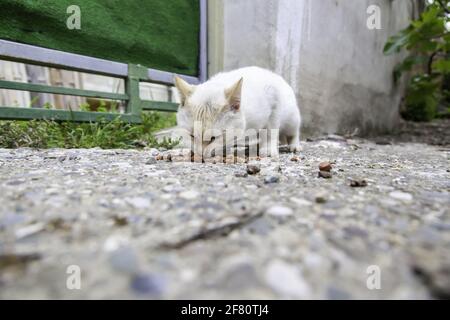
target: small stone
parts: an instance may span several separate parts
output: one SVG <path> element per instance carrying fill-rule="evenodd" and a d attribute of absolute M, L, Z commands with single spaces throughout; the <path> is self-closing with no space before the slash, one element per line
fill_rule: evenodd
<path fill-rule="evenodd" d="M 278 206 L 274 206 L 270 207 L 266 212 L 268 212 L 266 213 L 272 216 L 281 217 L 291 216 L 293 214 L 293 210 L 291 208 L 283 206 L 280 206 L 276 205 Z"/>
<path fill-rule="evenodd" d="M 260 235 L 266 235 L 271 231 L 272 227 L 269 219 L 265 217 L 261 217 L 248 224 L 247 228 L 248 228 L 250 232 Z"/>
<path fill-rule="evenodd" d="M 331 286 L 327 288 L 327 292 L 326 295 L 327 299 L 332 300 L 348 300 L 352 298 L 352 296 L 347 292 L 337 287 Z"/>
<path fill-rule="evenodd" d="M 327 138 L 327 140 L 343 142 L 347 141 L 348 140 L 344 137 L 339 135 L 333 134 L 328 134 L 326 138 Z"/>
<path fill-rule="evenodd" d="M 440 223 L 432 223 L 431 226 L 436 229 L 442 231 L 450 231 L 450 223 L 438 222 Z"/>
<path fill-rule="evenodd" d="M 224 270 L 223 272 L 224 274 L 220 283 L 221 290 L 224 290 L 238 292 L 239 290 L 243 290 L 254 287 L 255 285 L 259 283 L 259 278 L 256 269 L 252 260 L 244 256 L 245 257 L 232 257 L 227 259 L 223 262 L 221 266 Z"/>
<path fill-rule="evenodd" d="M 258 174 L 261 170 L 260 166 L 258 165 L 247 165 L 247 173 L 251 175 L 254 175 Z"/>
<path fill-rule="evenodd" d="M 157 161 L 156 157 L 150 157 L 146 163 L 144 164 L 148 165 L 152 165 L 157 163 Z"/>
<path fill-rule="evenodd" d="M 128 221 L 127 217 L 119 216 L 115 215 L 113 218 L 114 224 L 119 227 L 125 226 L 128 225 Z"/>
<path fill-rule="evenodd" d="M 18 224 L 22 223 L 27 220 L 26 219 L 25 215 L 19 214 L 12 213 L 8 214 L 4 217 L 0 219 L 0 229 L 12 226 Z"/>
<path fill-rule="evenodd" d="M 264 178 L 264 183 L 267 184 L 271 184 L 278 183 L 280 181 L 280 177 L 276 176 L 269 176 Z"/>
<path fill-rule="evenodd" d="M 295 162 L 299 162 L 299 157 L 295 156 L 291 158 L 290 161 Z"/>
<path fill-rule="evenodd" d="M 41 259 L 41 255 L 37 253 L 31 253 L 29 254 L 0 254 L 0 270 L 7 268 L 17 267 L 20 268 L 24 267 L 31 262 Z"/>
<path fill-rule="evenodd" d="M 199 195 L 200 194 L 196 191 L 192 190 L 188 190 L 180 193 L 180 197 L 187 200 L 191 200 L 196 199 Z"/>
<path fill-rule="evenodd" d="M 36 234 L 39 233 L 45 229 L 45 225 L 42 223 L 36 223 L 16 230 L 15 235 L 17 239 L 22 239 Z"/>
<path fill-rule="evenodd" d="M 164 160 L 164 157 L 162 155 L 158 155 L 154 158 L 158 161 L 160 161 Z"/>
<path fill-rule="evenodd" d="M 51 231 L 58 230 L 69 231 L 71 230 L 71 226 L 68 222 L 61 218 L 53 218 L 55 219 L 51 219 L 47 224 L 46 229 Z"/>
<path fill-rule="evenodd" d="M 130 287 L 131 285 L 132 290 L 139 294 L 154 296 L 161 296 L 164 291 L 166 286 L 166 282 L 163 277 L 151 274 L 139 274 L 134 276 L 131 280 Z"/>
<path fill-rule="evenodd" d="M 325 197 L 321 196 L 317 196 L 315 199 L 316 203 L 321 204 L 323 204 L 327 202 L 327 199 Z"/>
<path fill-rule="evenodd" d="M 289 200 L 297 206 L 303 207 L 304 206 L 310 206 L 313 204 L 309 201 L 304 199 L 298 198 L 291 197 L 293 198 L 289 198 L 291 199 Z"/>
<path fill-rule="evenodd" d="M 160 153 L 157 149 L 153 148 L 152 147 L 149 151 L 150 155 L 153 157 L 155 157 L 159 155 Z"/>
<path fill-rule="evenodd" d="M 332 166 L 330 162 L 323 162 L 319 164 L 319 170 L 322 171 L 330 172 L 332 170 Z"/>
<path fill-rule="evenodd" d="M 139 270 L 139 264 L 137 256 L 134 250 L 128 245 L 123 245 L 125 246 L 121 246 L 109 253 L 109 261 L 112 268 L 116 271 L 128 274 L 136 274 Z"/>
<path fill-rule="evenodd" d="M 12 180 L 7 182 L 7 185 L 14 186 L 16 186 L 24 183 L 27 181 L 24 179 L 18 179 L 16 180 Z"/>
<path fill-rule="evenodd" d="M 127 198 L 126 201 L 128 203 L 134 207 L 138 209 L 145 209 L 149 207 L 150 207 L 151 202 L 150 199 L 149 199 L 142 197 L 133 197 L 131 198 Z"/>
<path fill-rule="evenodd" d="M 319 171 L 318 176 L 319 178 L 330 179 L 332 178 L 332 176 L 331 172 L 325 171 Z"/>
<path fill-rule="evenodd" d="M 350 182 L 350 186 L 355 188 L 362 187 L 366 187 L 368 185 L 367 181 L 363 179 L 359 180 L 355 180 L 351 179 Z"/>
<path fill-rule="evenodd" d="M 378 145 L 392 145 L 392 142 L 391 142 L 387 140 L 380 139 L 374 142 Z"/>
<path fill-rule="evenodd" d="M 265 277 L 266 281 L 270 288 L 283 297 L 287 297 L 291 298 L 300 299 L 309 297 L 310 292 L 310 288 L 303 277 L 298 269 L 294 266 L 283 261 L 279 260 L 275 260 L 270 263 L 266 271 Z"/>
<path fill-rule="evenodd" d="M 236 174 L 235 172 L 235 177 L 241 178 L 245 178 L 248 177 L 248 173 L 246 172 L 237 172 Z"/>
<path fill-rule="evenodd" d="M 410 194 L 405 192 L 399 191 L 394 191 L 390 193 L 389 196 L 397 200 L 400 200 L 405 202 L 409 202 L 413 200 L 413 196 Z"/>

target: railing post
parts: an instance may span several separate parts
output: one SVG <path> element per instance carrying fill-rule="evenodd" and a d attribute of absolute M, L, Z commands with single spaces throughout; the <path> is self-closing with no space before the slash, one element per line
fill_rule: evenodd
<path fill-rule="evenodd" d="M 138 65 L 130 64 L 128 66 L 128 75 L 126 79 L 126 92 L 129 96 L 129 98 L 126 110 L 127 113 L 139 116 L 141 116 L 142 110 L 139 85 L 141 79 L 147 79 L 147 68 Z"/>

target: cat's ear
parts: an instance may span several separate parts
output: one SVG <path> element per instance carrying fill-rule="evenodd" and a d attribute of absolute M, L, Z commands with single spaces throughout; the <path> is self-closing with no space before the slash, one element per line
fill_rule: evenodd
<path fill-rule="evenodd" d="M 184 80 L 177 76 L 174 77 L 174 82 L 177 89 L 180 95 L 180 97 L 182 104 L 184 104 L 187 98 L 194 92 L 195 88 L 195 86 L 189 84 Z"/>
<path fill-rule="evenodd" d="M 243 78 L 240 79 L 240 80 L 231 87 L 225 90 L 225 95 L 229 103 L 229 105 L 233 111 L 237 111 L 240 109 L 241 101 L 242 88 L 243 82 Z"/>

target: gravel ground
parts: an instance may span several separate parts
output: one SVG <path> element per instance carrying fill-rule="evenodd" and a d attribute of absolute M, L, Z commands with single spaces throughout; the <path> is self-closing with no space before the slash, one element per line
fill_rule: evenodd
<path fill-rule="evenodd" d="M 450 149 L 445 146 L 409 143 L 378 143 L 360 139 L 348 140 L 335 136 L 302 143 L 303 151 L 298 157 L 283 153 L 279 160 L 259 160 L 261 172 L 246 176 L 246 164 L 223 165 L 155 161 L 156 151 L 31 149 L 0 150 L 0 298 L 45 298 L 68 299 L 76 298 L 227 299 L 319 298 L 327 299 L 378 298 L 450 298 Z M 328 160 L 333 167 L 330 180 L 318 177 L 319 164 Z M 81 272 L 79 290 L 72 287 L 77 271 Z M 375 288 L 378 273 L 381 287 Z"/>

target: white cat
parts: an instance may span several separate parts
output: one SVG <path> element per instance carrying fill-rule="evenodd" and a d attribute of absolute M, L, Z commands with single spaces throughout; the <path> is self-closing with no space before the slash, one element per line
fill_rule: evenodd
<path fill-rule="evenodd" d="M 270 71 L 256 67 L 246 67 L 229 72 L 217 74 L 205 83 L 195 86 L 187 83 L 179 77 L 175 77 L 175 84 L 179 92 L 181 103 L 177 115 L 177 127 L 184 130 L 196 141 L 187 141 L 183 139 L 186 145 L 200 145 L 204 156 L 213 154 L 213 150 L 222 149 L 224 141 L 228 141 L 228 133 L 223 140 L 225 132 L 236 130 L 253 130 L 267 129 L 269 136 L 266 140 L 259 136 L 260 156 L 278 156 L 278 145 L 274 148 L 269 146 L 273 133 L 272 129 L 279 129 L 279 142 L 284 145 L 288 145 L 291 152 L 299 151 L 299 142 L 301 119 L 300 113 L 293 90 L 283 78 Z M 201 128 L 194 130 L 195 122 L 200 123 Z"/>

